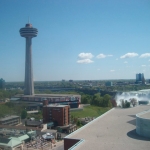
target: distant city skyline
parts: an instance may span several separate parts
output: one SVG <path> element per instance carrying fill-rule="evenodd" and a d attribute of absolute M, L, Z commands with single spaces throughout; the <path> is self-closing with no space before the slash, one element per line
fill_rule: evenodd
<path fill-rule="evenodd" d="M 1 0 L 0 3 L 1 32 L 0 37 L 0 58 L 1 62 L 0 65 L 1 70 L 0 73 L 0 78 L 3 78 L 6 82 L 13 81 L 24 81 L 25 67 L 25 45 L 24 41 L 20 36 L 18 32 L 20 28 L 24 26 L 25 23 L 28 23 L 28 17 L 30 17 L 30 21 L 34 27 L 38 28 L 39 33 L 37 38 L 33 39 L 33 63 L 34 81 L 58 81 L 63 79 L 68 80 L 97 80 L 120 79 L 135 79 L 135 74 L 140 73 L 144 73 L 145 79 L 150 79 L 150 8 L 150 1 L 148 0 L 140 1 L 142 0 L 124 1 L 116 0 L 112 1 L 108 0 L 103 1 L 81 0 L 47 1 L 49 0 L 41 1 L 34 0 L 30 1 L 11 1 Z"/>

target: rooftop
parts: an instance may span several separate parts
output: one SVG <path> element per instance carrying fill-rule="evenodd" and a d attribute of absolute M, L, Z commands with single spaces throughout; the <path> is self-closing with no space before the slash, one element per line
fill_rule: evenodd
<path fill-rule="evenodd" d="M 149 150 L 150 144 L 150 139 L 142 137 L 136 134 L 136 114 L 143 111 L 150 109 L 150 106 L 146 105 L 142 105 L 137 107 L 125 109 L 117 108 L 115 108 L 104 114 L 88 124 L 77 130 L 71 134 L 64 138 L 78 139 L 82 139 L 85 140 L 74 149 L 79 150 L 92 150 L 90 149 L 97 150 L 99 149 L 104 150 L 120 150 L 134 149 L 139 150 L 143 149 L 145 150 Z"/>
<path fill-rule="evenodd" d="M 49 97 L 68 97 L 66 96 L 71 97 L 69 96 L 77 97 L 81 97 L 81 95 L 73 94 L 42 94 L 28 95 L 18 94 L 14 96 L 17 97 L 44 97 L 42 98 Z"/>
<path fill-rule="evenodd" d="M 34 120 L 27 120 L 27 126 L 40 126 L 43 122 L 42 121 Z"/>
<path fill-rule="evenodd" d="M 33 130 L 40 131 L 41 129 L 36 127 L 32 127 L 22 126 L 14 126 L 4 125 L 0 125 L 0 130 L 8 130 L 6 129 L 10 130 L 14 130 L 12 129 L 17 130 Z"/>
<path fill-rule="evenodd" d="M 62 105 L 56 104 L 52 105 L 54 104 L 50 104 L 42 107 L 60 107 L 62 108 L 68 106 L 70 105 Z"/>
<path fill-rule="evenodd" d="M 23 143 L 22 142 L 18 140 L 11 138 L 13 139 L 1 138 L 0 139 L 0 144 L 1 146 L 14 147 L 19 145 Z"/>
<path fill-rule="evenodd" d="M 146 119 L 150 119 L 150 110 L 142 112 L 142 114 L 138 114 L 141 118 Z"/>
<path fill-rule="evenodd" d="M 20 118 L 21 117 L 14 115 L 10 115 L 12 116 L 3 117 L 5 118 L 0 118 L 0 121 L 3 121 L 16 118 Z"/>

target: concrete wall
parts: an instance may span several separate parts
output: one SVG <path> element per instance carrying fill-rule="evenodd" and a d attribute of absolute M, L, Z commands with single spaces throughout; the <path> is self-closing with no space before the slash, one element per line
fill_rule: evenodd
<path fill-rule="evenodd" d="M 147 114 L 145 113 L 150 113 L 150 110 L 149 110 L 147 111 L 146 111 L 136 114 L 136 133 L 142 136 L 150 138 L 150 119 L 143 118 L 142 115 Z"/>

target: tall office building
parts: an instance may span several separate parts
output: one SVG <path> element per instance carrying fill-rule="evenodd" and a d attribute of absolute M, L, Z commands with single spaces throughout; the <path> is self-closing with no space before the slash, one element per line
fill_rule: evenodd
<path fill-rule="evenodd" d="M 5 89 L 5 79 L 4 81 L 1 77 L 0 82 L 0 89 Z"/>
<path fill-rule="evenodd" d="M 38 31 L 37 29 L 32 27 L 32 24 L 29 23 L 25 25 L 25 27 L 20 29 L 20 34 L 21 36 L 26 38 L 26 51 L 25 66 L 25 77 L 24 90 L 24 94 L 27 95 L 34 95 L 34 90 L 33 75 L 32 60 L 32 38 L 37 36 Z"/>
<path fill-rule="evenodd" d="M 144 75 L 143 73 L 138 73 L 140 74 L 136 74 L 136 83 L 140 83 L 145 84 L 145 80 Z"/>
<path fill-rule="evenodd" d="M 105 86 L 113 86 L 113 83 L 111 81 L 107 81 L 106 83 L 105 81 Z"/>

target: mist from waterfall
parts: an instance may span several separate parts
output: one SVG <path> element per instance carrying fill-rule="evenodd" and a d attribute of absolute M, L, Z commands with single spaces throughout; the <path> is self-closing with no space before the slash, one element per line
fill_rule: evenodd
<path fill-rule="evenodd" d="M 137 103 L 140 101 L 148 101 L 150 104 L 150 89 L 147 90 L 133 91 L 128 92 L 124 92 L 120 94 L 121 93 L 117 93 L 115 97 L 115 98 L 117 105 L 117 106 L 121 106 L 122 100 L 129 102 L 131 102 L 132 99 L 134 99 L 138 102 Z"/>

